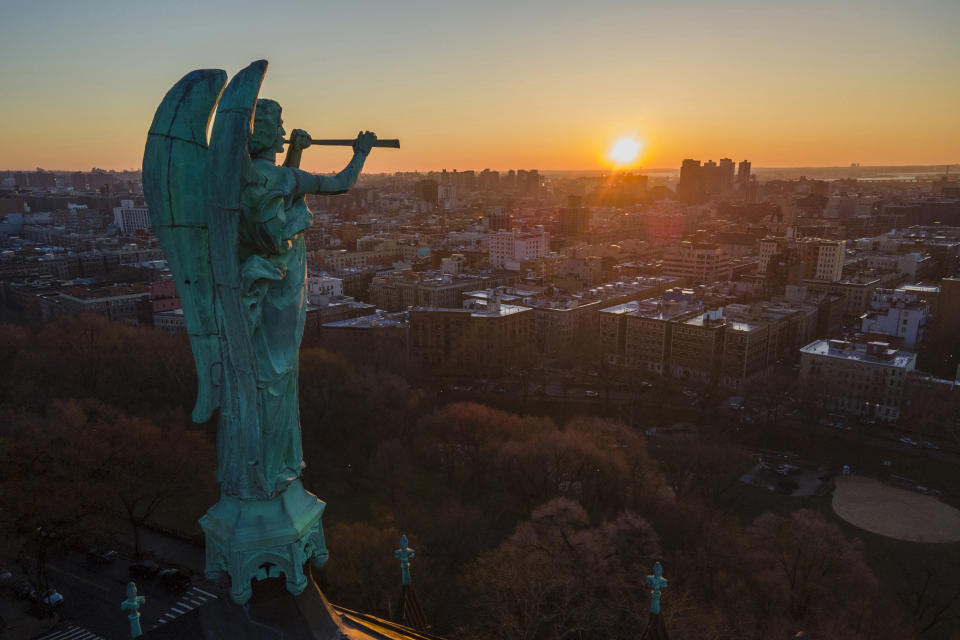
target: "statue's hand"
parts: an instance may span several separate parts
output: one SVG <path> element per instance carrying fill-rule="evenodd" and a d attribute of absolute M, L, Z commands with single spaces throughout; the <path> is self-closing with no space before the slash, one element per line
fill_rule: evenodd
<path fill-rule="evenodd" d="M 355 152 L 362 152 L 366 155 L 368 155 L 373 145 L 378 140 L 375 134 L 369 131 L 365 131 L 359 133 L 353 147 Z"/>
<path fill-rule="evenodd" d="M 306 131 L 299 129 L 293 129 L 290 135 L 290 148 L 305 149 L 311 146 L 311 137 Z"/>

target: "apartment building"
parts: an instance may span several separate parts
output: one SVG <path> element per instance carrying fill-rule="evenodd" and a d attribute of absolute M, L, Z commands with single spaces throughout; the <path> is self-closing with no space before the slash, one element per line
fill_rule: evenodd
<path fill-rule="evenodd" d="M 601 346 L 610 364 L 662 375 L 668 372 L 673 327 L 676 322 L 702 312 L 701 304 L 692 290 L 674 289 L 660 297 L 629 302 L 609 307 L 599 312 Z"/>
<path fill-rule="evenodd" d="M 462 309 L 417 307 L 410 310 L 409 316 L 411 357 L 427 372 L 443 375 L 490 376 L 502 375 L 519 363 L 525 347 L 532 347 L 534 321 L 532 308 L 493 301 L 489 305 Z"/>
<path fill-rule="evenodd" d="M 453 275 L 436 272 L 422 272 L 404 271 L 379 274 L 372 279 L 368 288 L 368 301 L 379 309 L 393 312 L 405 310 L 410 307 L 423 307 L 457 309 L 462 306 L 462 296 L 466 292 L 498 285 L 502 283 L 502 279 L 486 275 L 460 274 Z"/>
<path fill-rule="evenodd" d="M 728 325 L 721 308 L 704 312 L 676 322 L 671 330 L 671 347 L 669 365 L 671 376 L 678 379 L 697 383 L 710 384 L 718 379 L 723 352 L 724 331 Z"/>
<path fill-rule="evenodd" d="M 867 311 L 874 293 L 881 285 L 881 281 L 879 277 L 866 276 L 854 276 L 834 282 L 819 280 L 804 280 L 802 284 L 809 291 L 819 293 L 832 293 L 842 295 L 844 299 L 844 314 L 849 315 L 860 316 Z"/>
<path fill-rule="evenodd" d="M 846 249 L 846 240 L 833 240 L 818 238 L 801 238 L 797 242 L 805 269 L 804 278 L 832 282 L 839 281 L 842 277 L 843 267 L 845 263 Z"/>
<path fill-rule="evenodd" d="M 901 289 L 894 290 L 878 289 L 874 293 L 869 310 L 860 317 L 860 331 L 865 334 L 878 334 L 894 339 L 906 349 L 913 351 L 924 338 L 927 321 L 930 311 L 930 305 L 915 293 Z"/>
<path fill-rule="evenodd" d="M 531 230 L 498 231 L 489 235 L 488 242 L 490 267 L 495 268 L 504 268 L 514 270 L 518 270 L 523 263 L 544 257 L 549 253 L 550 243 L 550 235 L 545 231 L 544 226 L 540 225 Z"/>
<path fill-rule="evenodd" d="M 114 219 L 114 223 L 123 234 L 129 234 L 139 230 L 148 230 L 152 229 L 149 210 L 146 206 L 140 207 L 136 207 L 133 200 L 121 200 L 121 206 L 113 209 Z"/>
<path fill-rule="evenodd" d="M 684 241 L 667 249 L 664 255 L 663 273 L 668 276 L 683 277 L 689 278 L 691 284 L 710 284 L 716 281 L 722 281 L 731 279 L 730 260 L 723 248 L 713 243 Z"/>
<path fill-rule="evenodd" d="M 916 365 L 916 354 L 890 348 L 889 343 L 879 341 L 859 344 L 841 340 L 817 340 L 801 349 L 800 383 L 803 396 L 807 401 L 826 411 L 841 412 L 871 420 L 894 422 L 899 418 L 906 381 Z"/>

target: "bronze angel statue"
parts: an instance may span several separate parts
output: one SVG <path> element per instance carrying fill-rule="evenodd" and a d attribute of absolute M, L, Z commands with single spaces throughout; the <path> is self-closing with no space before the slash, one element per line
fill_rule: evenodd
<path fill-rule="evenodd" d="M 335 176 L 314 175 L 298 169 L 302 150 L 311 144 L 308 134 L 294 129 L 283 165 L 274 163 L 285 142 L 281 106 L 275 101 L 256 98 L 268 63 L 258 60 L 241 71 L 226 85 L 227 74 L 221 70 L 197 70 L 186 75 L 164 96 L 150 128 L 143 163 L 143 187 L 153 226 L 176 282 L 197 369 L 199 391 L 192 417 L 197 423 L 217 418 L 218 481 L 222 498 L 201 521 L 207 540 L 207 576 L 216 577 L 228 572 L 232 580 L 231 596 L 240 603 L 251 596 L 250 579 L 285 574 L 289 590 L 297 594 L 307 585 L 302 566 L 308 559 L 320 567 L 327 555 L 319 520 L 325 504 L 303 489 L 299 479 L 303 468 L 298 397 L 298 353 L 306 316 L 306 262 L 303 232 L 311 225 L 311 214 L 304 201 L 305 194 L 342 194 L 354 184 L 377 137 L 368 131 L 357 136 L 350 164 Z M 209 145 L 206 131 L 216 110 Z"/>

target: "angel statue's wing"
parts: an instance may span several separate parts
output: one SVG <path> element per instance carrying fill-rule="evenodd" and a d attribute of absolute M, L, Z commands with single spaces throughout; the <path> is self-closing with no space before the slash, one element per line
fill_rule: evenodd
<path fill-rule="evenodd" d="M 221 327 L 221 350 L 224 359 L 223 374 L 224 391 L 221 408 L 221 431 L 218 437 L 218 480 L 225 492 L 243 495 L 268 491 L 260 458 L 261 431 L 259 421 L 256 355 L 252 339 L 253 332 L 242 288 L 238 246 L 241 215 L 241 197 L 244 189 L 258 181 L 247 147 L 252 128 L 259 88 L 267 67 L 265 59 L 252 63 L 232 78 L 219 103 L 212 131 L 206 181 L 209 220 L 211 261 L 213 271 L 217 317 Z"/>
<path fill-rule="evenodd" d="M 222 70 L 203 69 L 190 72 L 169 90 L 157 110 L 148 135 L 143 162 L 143 188 L 153 227 L 175 279 L 196 364 L 198 379 L 198 397 L 192 416 L 197 423 L 208 420 L 221 403 L 221 349 L 214 305 L 214 284 L 210 258 L 207 197 L 205 181 L 208 160 L 207 129 L 212 114 L 226 82 L 226 73 Z"/>

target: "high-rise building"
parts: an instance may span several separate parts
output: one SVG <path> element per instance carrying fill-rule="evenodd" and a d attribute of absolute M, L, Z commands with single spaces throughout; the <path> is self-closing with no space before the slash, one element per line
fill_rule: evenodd
<path fill-rule="evenodd" d="M 703 169 L 699 160 L 684 159 L 681 166 L 679 182 L 677 188 L 677 196 L 681 201 L 689 203 L 697 203 L 702 202 L 705 198 Z"/>
<path fill-rule="evenodd" d="M 702 165 L 702 172 L 705 196 L 709 196 L 717 194 L 721 191 L 721 173 L 720 168 L 716 162 L 709 160 Z"/>
<path fill-rule="evenodd" d="M 741 190 L 746 190 L 749 184 L 751 175 L 751 163 L 747 160 L 743 160 L 738 164 L 737 182 Z"/>
<path fill-rule="evenodd" d="M 434 180 L 420 180 L 414 186 L 414 192 L 417 197 L 431 204 L 436 205 L 438 204 L 439 192 L 439 184 Z"/>
<path fill-rule="evenodd" d="M 589 209 L 582 205 L 582 199 L 578 196 L 569 196 L 567 207 L 563 207 L 559 209 L 559 229 L 561 235 L 569 238 L 583 235 L 589 231 Z"/>
<path fill-rule="evenodd" d="M 721 158 L 718 167 L 720 182 L 720 193 L 728 191 L 733 188 L 735 175 L 735 164 L 733 160 L 729 158 Z"/>

